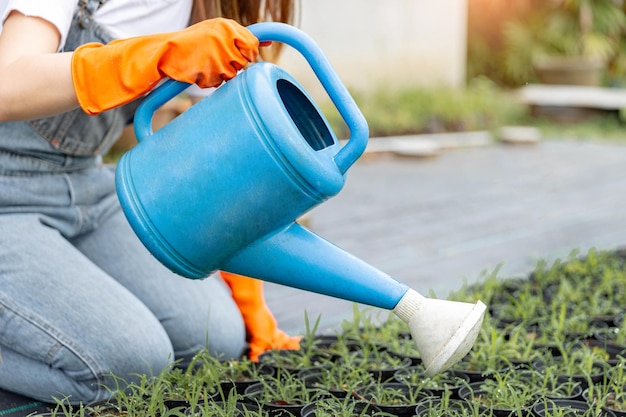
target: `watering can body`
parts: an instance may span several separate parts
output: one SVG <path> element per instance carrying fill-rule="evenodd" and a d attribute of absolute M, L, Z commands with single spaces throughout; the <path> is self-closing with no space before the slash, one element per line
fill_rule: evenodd
<path fill-rule="evenodd" d="M 118 191 L 123 207 L 133 212 L 128 216 L 134 229 L 151 252 L 172 270 L 191 278 L 204 278 L 219 267 L 235 253 L 263 237 L 284 227 L 305 212 L 338 192 L 344 184 L 344 177 L 331 158 L 339 146 L 337 140 L 303 91 L 285 71 L 272 64 L 260 63 L 254 65 L 201 101 L 123 156 L 119 162 Z"/>
<path fill-rule="evenodd" d="M 319 108 L 297 81 L 281 68 L 269 63 L 255 63 L 156 132 L 151 131 L 151 118 L 157 108 L 187 87 L 185 83 L 168 82 L 149 95 L 135 114 L 135 126 L 139 144 L 120 158 L 116 173 L 117 191 L 123 209 L 136 234 L 155 257 L 174 272 L 189 278 L 204 278 L 219 269 L 392 310 L 408 287 L 295 223 L 298 217 L 339 192 L 343 187 L 347 170 L 364 151 L 368 137 L 367 123 L 317 46 L 301 32 L 287 25 L 264 23 L 249 27 L 262 40 L 282 40 L 297 48 L 308 61 L 349 127 L 352 135 L 342 147 Z"/>
<path fill-rule="evenodd" d="M 288 25 L 276 23 L 259 23 L 248 27 L 260 40 L 284 42 L 299 51 L 306 59 L 350 130 L 350 137 L 345 144 L 340 144 L 322 113 L 297 81 L 276 65 L 265 63 L 254 64 L 156 132 L 151 129 L 152 116 L 160 106 L 186 89 L 188 84 L 169 80 L 149 94 L 138 108 L 134 121 L 138 144 L 120 159 L 116 172 L 117 193 L 123 210 L 135 233 L 154 256 L 172 271 L 189 278 L 204 278 L 218 269 L 390 310 L 408 324 L 429 375 L 448 368 L 468 351 L 477 333 L 485 311 L 485 305 L 427 299 L 405 285 L 296 223 L 298 217 L 339 192 L 343 187 L 347 170 L 365 150 L 369 133 L 364 117 L 317 45 L 302 32 Z"/>

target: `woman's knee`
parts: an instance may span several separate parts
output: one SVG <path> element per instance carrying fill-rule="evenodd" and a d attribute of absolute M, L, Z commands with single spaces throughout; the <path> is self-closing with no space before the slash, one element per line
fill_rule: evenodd
<path fill-rule="evenodd" d="M 246 347 L 244 323 L 238 308 L 232 298 L 229 291 L 223 282 L 216 277 L 210 277 L 203 281 L 186 281 L 183 287 L 192 286 L 192 291 L 182 293 L 178 303 L 171 306 L 172 312 L 169 319 L 162 321 L 163 325 L 168 333 L 174 347 L 177 359 L 187 363 L 194 355 L 203 350 L 207 350 L 213 356 L 224 358 L 237 358 L 242 355 Z"/>
<path fill-rule="evenodd" d="M 122 334 L 102 335 L 103 342 L 101 346 L 94 350 L 96 365 L 90 368 L 95 373 L 94 378 L 98 383 L 98 389 L 94 391 L 95 397 L 92 401 L 98 401 L 106 398 L 113 392 L 124 389 L 127 385 L 139 382 L 143 376 L 150 377 L 161 373 L 169 368 L 174 360 L 174 350 L 170 340 L 162 328 L 153 329 L 150 335 L 145 327 L 142 331 L 136 331 L 136 337 L 131 337 L 131 332 L 121 330 Z M 89 385 L 94 389 L 93 385 Z"/>
<path fill-rule="evenodd" d="M 198 312 L 194 320 L 187 320 L 181 315 L 178 319 L 186 321 L 179 326 L 172 336 L 176 359 L 185 364 L 195 355 L 201 351 L 205 350 L 213 356 L 225 359 L 240 358 L 246 348 L 245 333 L 245 328 L 240 314 L 236 306 L 228 307 L 221 305 L 219 309 L 213 308 L 204 314 Z"/>
<path fill-rule="evenodd" d="M 117 351 L 110 354 L 104 362 L 105 366 L 102 370 L 109 374 L 119 377 L 132 382 L 139 376 L 144 375 L 150 376 L 159 374 L 169 367 L 175 359 L 175 355 L 173 347 L 168 337 L 152 337 L 148 338 L 142 337 L 129 343 L 127 339 L 112 349 Z"/>
<path fill-rule="evenodd" d="M 75 404 L 92 402 L 107 399 L 118 390 L 123 390 L 129 384 L 138 382 L 142 375 L 150 376 L 169 368 L 173 359 L 173 350 L 169 339 L 160 337 L 129 342 L 128 338 L 119 338 L 114 334 L 100 334 L 101 343 L 97 346 L 82 346 L 72 343 L 68 344 L 58 343 L 55 349 L 50 349 L 46 358 L 37 358 L 4 346 L 2 348 L 2 365 L 0 369 L 0 387 L 46 402 L 54 402 L 57 398 Z"/>

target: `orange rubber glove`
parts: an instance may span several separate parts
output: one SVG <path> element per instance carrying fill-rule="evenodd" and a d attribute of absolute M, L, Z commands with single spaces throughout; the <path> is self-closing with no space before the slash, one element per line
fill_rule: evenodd
<path fill-rule="evenodd" d="M 183 82 L 194 83 L 203 88 L 216 87 L 226 80 L 233 78 L 239 70 L 257 58 L 259 45 L 258 40 L 249 30 L 232 20 L 220 18 L 203 21 L 180 31 L 135 37 L 113 41 L 105 45 L 98 43 L 87 43 L 74 50 L 71 66 L 73 84 L 80 107 L 88 114 L 93 115 L 129 102 L 150 91 L 161 79 L 168 77 Z"/>
<path fill-rule="evenodd" d="M 277 327 L 277 322 L 265 302 L 263 291 L 263 281 L 231 273 L 220 271 L 220 275 L 230 288 L 234 299 L 242 315 L 246 329 L 249 348 L 248 356 L 253 361 L 258 361 L 259 354 L 272 349 L 287 349 L 296 350 L 300 348 L 300 337 L 289 336 Z"/>

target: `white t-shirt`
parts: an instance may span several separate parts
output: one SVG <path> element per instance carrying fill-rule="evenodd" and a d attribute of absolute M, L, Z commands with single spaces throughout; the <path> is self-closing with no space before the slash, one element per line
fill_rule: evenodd
<path fill-rule="evenodd" d="M 152 33 L 173 31 L 182 29 L 187 26 L 191 12 L 192 0 L 109 0 L 94 13 L 94 19 L 100 24 L 115 38 L 121 38 L 148 34 Z M 61 36 L 61 43 L 58 50 L 63 48 L 72 19 L 78 7 L 78 0 L 45 0 L 41 1 L 25 0 L 0 0 L 1 19 L 2 23 L 10 11 L 16 10 L 28 16 L 35 16 L 45 19 L 57 27 Z M 0 31 L 2 26 L 0 21 Z"/>

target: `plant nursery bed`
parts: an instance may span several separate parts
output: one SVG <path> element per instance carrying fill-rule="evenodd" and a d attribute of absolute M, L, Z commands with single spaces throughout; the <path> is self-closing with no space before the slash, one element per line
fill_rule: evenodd
<path fill-rule="evenodd" d="M 477 284 L 467 285 L 450 295 L 449 299 L 473 302 L 479 298 L 490 307 L 475 344 L 466 357 L 441 374 L 427 378 L 414 342 L 404 323 L 392 315 L 381 317 L 372 310 L 355 308 L 352 318 L 343 322 L 340 330 L 329 334 L 318 334 L 318 322 L 306 322 L 306 331 L 299 351 L 267 351 L 256 364 L 248 360 L 222 361 L 203 352 L 185 369 L 175 368 L 156 376 L 146 377 L 104 403 L 86 405 L 79 408 L 60 403 L 51 414 L 75 416 L 183 417 L 234 416 L 288 416 L 301 417 L 344 416 L 453 417 L 457 416 L 534 417 L 580 416 L 599 417 L 626 417 L 626 324 L 624 318 L 626 299 L 626 257 L 621 251 L 605 252 L 590 251 L 583 256 L 574 256 L 549 264 L 540 261 L 532 273 L 524 277 L 487 277 Z"/>

